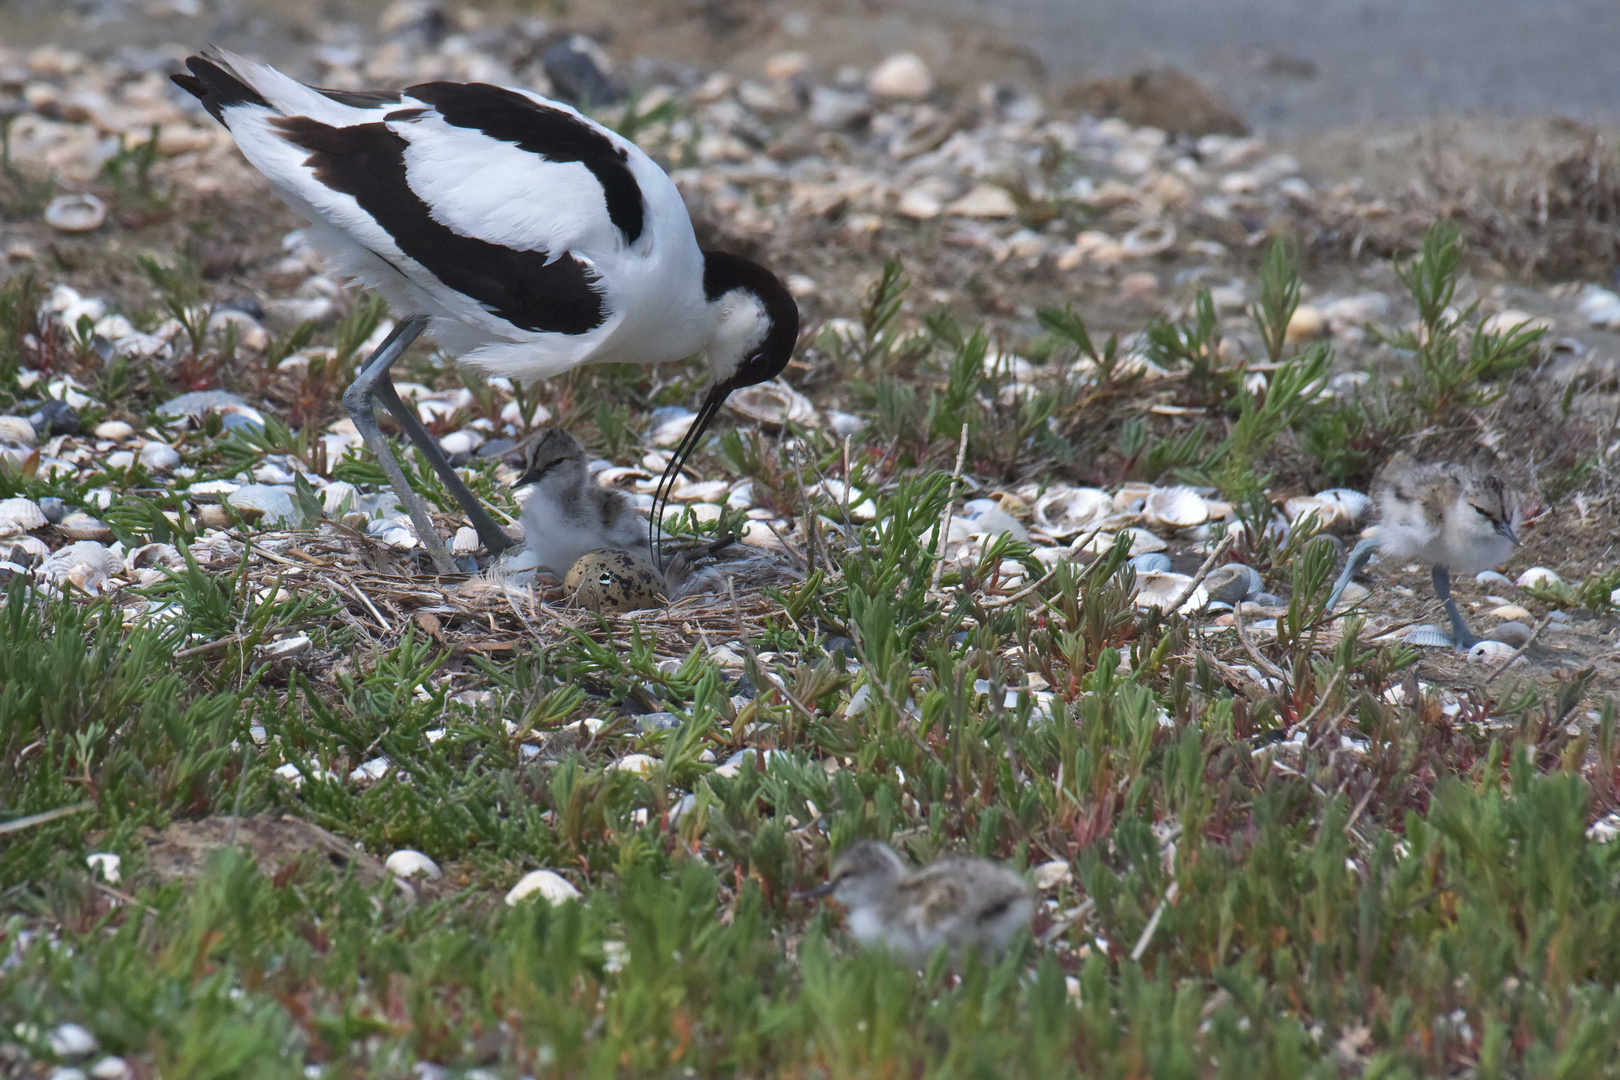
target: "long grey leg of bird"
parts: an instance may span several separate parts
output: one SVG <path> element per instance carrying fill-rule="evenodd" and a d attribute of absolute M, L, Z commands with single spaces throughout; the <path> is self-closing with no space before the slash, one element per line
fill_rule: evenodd
<path fill-rule="evenodd" d="M 1327 602 L 1326 610 L 1330 615 L 1335 609 L 1342 594 L 1355 575 L 1363 568 L 1378 548 L 1378 541 L 1375 539 L 1361 540 L 1352 550 L 1346 561 L 1345 567 L 1335 582 Z"/>
<path fill-rule="evenodd" d="M 406 508 L 418 535 L 439 574 L 457 573 L 456 565 L 434 527 L 425 506 L 410 486 L 376 420 L 373 403 L 379 380 L 389 383 L 388 370 L 425 328 L 428 321 L 426 316 L 414 315 L 399 322 L 393 331 L 365 363 L 343 396 L 345 408 L 387 477 L 397 497 Z"/>
<path fill-rule="evenodd" d="M 1464 621 L 1450 591 L 1449 572 L 1445 567 L 1435 565 L 1432 571 L 1432 581 L 1436 594 L 1442 601 L 1453 628 L 1453 642 L 1456 648 L 1463 650 L 1471 648 L 1478 640 L 1471 632 Z"/>
<path fill-rule="evenodd" d="M 397 420 L 407 435 L 428 460 L 443 483 L 467 515 L 485 548 L 492 555 L 498 555 L 512 545 L 512 541 L 493 519 L 479 500 L 468 488 L 444 456 L 436 441 L 424 428 L 412 409 L 404 404 L 390 380 L 384 378 L 377 385 L 373 394 Z"/>

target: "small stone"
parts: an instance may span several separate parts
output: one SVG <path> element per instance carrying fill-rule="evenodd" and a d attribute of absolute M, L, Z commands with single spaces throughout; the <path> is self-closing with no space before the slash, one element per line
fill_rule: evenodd
<path fill-rule="evenodd" d="M 580 900 L 582 895 L 576 887 L 560 875 L 550 869 L 540 869 L 529 872 L 506 893 L 505 902 L 508 906 L 513 906 L 530 897 L 537 896 L 556 906 L 570 900 Z"/>
<path fill-rule="evenodd" d="M 1290 343 L 1298 343 L 1316 339 L 1325 335 L 1328 328 L 1327 320 L 1318 309 L 1310 305 L 1301 304 L 1297 307 L 1289 321 L 1285 333 L 1285 340 Z"/>
<path fill-rule="evenodd" d="M 806 73 L 811 68 L 812 60 L 808 53 L 796 50 L 775 54 L 766 60 L 763 67 L 764 78 L 774 81 L 790 80 Z"/>
<path fill-rule="evenodd" d="M 53 399 L 45 402 L 40 409 L 28 418 L 39 437 L 48 437 L 54 435 L 77 435 L 80 429 L 80 422 L 76 410 L 67 402 Z"/>
<path fill-rule="evenodd" d="M 1017 204 L 1006 189 L 988 184 L 980 184 L 948 206 L 947 211 L 952 216 L 975 218 L 1014 218 L 1018 212 Z"/>
<path fill-rule="evenodd" d="M 1236 603 L 1249 598 L 1263 586 L 1256 571 L 1244 564 L 1234 563 L 1217 568 L 1206 577 L 1204 586 L 1212 600 L 1228 603 Z"/>
<path fill-rule="evenodd" d="M 882 62 L 868 75 L 867 88 L 874 97 L 913 101 L 924 99 L 932 92 L 935 86 L 934 78 L 925 61 L 913 52 L 894 54 Z"/>
<path fill-rule="evenodd" d="M 896 207 L 897 212 L 902 216 L 916 220 L 928 220 L 939 216 L 944 211 L 944 203 L 934 192 L 926 188 L 910 188 L 902 195 Z"/>
<path fill-rule="evenodd" d="M 408 880 L 417 877 L 424 877 L 430 879 L 438 879 L 442 877 L 442 872 L 436 862 L 422 852 L 411 849 L 401 849 L 390 854 L 385 862 L 386 869 L 395 877 Z"/>
<path fill-rule="evenodd" d="M 110 885 L 118 885 L 121 880 L 121 857 L 115 853 L 91 853 L 86 858 L 86 862 L 93 877 L 98 877 Z"/>
<path fill-rule="evenodd" d="M 1160 291 L 1160 284 L 1156 275 L 1145 270 L 1126 274 L 1119 285 L 1122 298 L 1129 301 L 1144 301 L 1154 299 Z"/>
<path fill-rule="evenodd" d="M 1529 625 L 1521 621 L 1510 621 L 1501 623 L 1491 629 L 1486 636 L 1492 640 L 1504 643 L 1514 648 L 1522 647 L 1530 638 L 1533 631 Z"/>
<path fill-rule="evenodd" d="M 811 123 L 823 128 L 834 129 L 852 128 L 867 121 L 871 115 L 871 105 L 866 95 L 817 86 L 811 90 L 808 117 Z"/>

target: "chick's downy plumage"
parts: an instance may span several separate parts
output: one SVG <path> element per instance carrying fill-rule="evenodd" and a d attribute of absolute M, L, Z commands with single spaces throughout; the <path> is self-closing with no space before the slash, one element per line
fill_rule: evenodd
<path fill-rule="evenodd" d="M 543 431 L 528 448 L 525 471 L 516 483 L 529 489 L 521 514 L 526 547 L 536 555 L 540 566 L 561 577 L 585 553 L 601 548 L 640 549 L 646 545 L 648 534 L 647 520 L 631 508 L 625 494 L 602 488 L 590 478 L 583 446 L 569 433 L 557 427 Z"/>

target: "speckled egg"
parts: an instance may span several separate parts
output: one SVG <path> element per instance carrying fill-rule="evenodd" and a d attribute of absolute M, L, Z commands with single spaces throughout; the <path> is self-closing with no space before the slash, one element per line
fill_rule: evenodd
<path fill-rule="evenodd" d="M 648 560 L 624 550 L 603 548 L 589 551 L 576 560 L 564 579 L 565 591 L 575 605 L 606 613 L 617 613 L 659 606 L 665 602 L 665 588 L 663 578 Z"/>

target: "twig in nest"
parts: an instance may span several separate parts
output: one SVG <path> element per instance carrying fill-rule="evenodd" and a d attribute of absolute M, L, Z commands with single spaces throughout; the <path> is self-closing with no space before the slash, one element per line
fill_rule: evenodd
<path fill-rule="evenodd" d="M 932 576 L 931 588 L 937 591 L 940 586 L 949 538 L 949 530 L 953 519 L 954 503 L 964 467 L 968 436 L 968 428 L 965 422 L 961 430 L 958 452 L 948 492 L 947 504 L 942 519 L 940 530 L 939 549 Z"/>
<path fill-rule="evenodd" d="M 1243 621 L 1240 601 L 1233 609 L 1233 617 L 1235 630 L 1244 649 L 1256 666 L 1264 673 L 1282 683 L 1286 683 L 1287 679 L 1282 670 L 1262 655 L 1248 637 Z"/>
<path fill-rule="evenodd" d="M 1522 656 L 1539 635 L 1552 621 L 1552 614 L 1548 613 L 1537 625 L 1523 644 L 1515 650 L 1513 654 L 1487 677 L 1481 687 L 1487 687 L 1510 666 Z"/>
<path fill-rule="evenodd" d="M 91 801 L 81 802 L 6 821 L 0 823 L 0 835 L 5 835 L 23 830 L 75 814 L 93 809 L 95 804 Z"/>
<path fill-rule="evenodd" d="M 1209 555 L 1183 590 L 1172 602 L 1166 610 L 1170 613 L 1178 612 L 1212 571 L 1218 562 L 1231 548 L 1236 543 L 1237 532 L 1228 532 Z"/>
<path fill-rule="evenodd" d="M 1179 883 L 1173 881 L 1153 913 L 1129 957 L 1133 963 L 1139 962 L 1155 935 L 1163 915 L 1168 905 L 1176 900 L 1179 893 Z"/>

